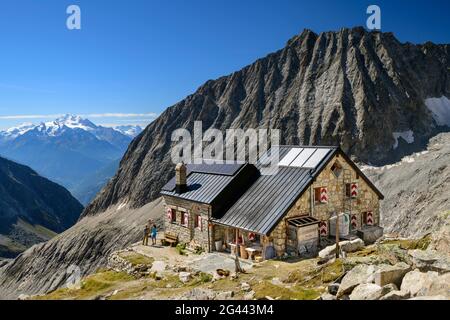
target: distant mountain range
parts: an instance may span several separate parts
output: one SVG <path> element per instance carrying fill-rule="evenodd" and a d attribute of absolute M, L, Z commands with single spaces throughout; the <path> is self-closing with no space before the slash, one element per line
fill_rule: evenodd
<path fill-rule="evenodd" d="M 0 157 L 0 257 L 13 257 L 34 244 L 45 241 L 72 226 L 78 219 L 83 207 L 66 189 L 40 176 L 30 168 L 5 159 Z"/>
<path fill-rule="evenodd" d="M 123 155 L 132 139 L 143 130 L 138 126 L 119 126 L 114 128 L 96 125 L 88 119 L 73 115 L 66 115 L 51 122 L 36 124 L 25 124 L 0 132 L 0 155 L 4 157 L 31 167 L 43 176 L 66 187 L 81 202 L 86 205 L 116 171 L 119 160 Z"/>

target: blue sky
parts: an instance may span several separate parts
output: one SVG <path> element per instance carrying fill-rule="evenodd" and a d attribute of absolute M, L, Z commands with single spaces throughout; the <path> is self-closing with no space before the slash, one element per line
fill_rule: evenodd
<path fill-rule="evenodd" d="M 393 31 L 401 41 L 420 43 L 428 40 L 439 43 L 450 43 L 450 0 L 409 1 L 405 0 L 389 1 L 325 1 L 189 0 L 81 0 L 2 0 L 0 6 L 0 129 L 24 122 L 47 120 L 59 114 L 70 113 L 95 116 L 92 121 L 103 124 L 148 123 L 154 116 L 194 91 L 204 82 L 230 73 L 269 53 L 282 48 L 289 38 L 307 28 L 320 32 L 365 24 L 367 5 L 378 4 L 382 11 L 382 31 Z M 66 8 L 72 4 L 80 5 L 82 29 L 70 31 L 66 27 Z"/>

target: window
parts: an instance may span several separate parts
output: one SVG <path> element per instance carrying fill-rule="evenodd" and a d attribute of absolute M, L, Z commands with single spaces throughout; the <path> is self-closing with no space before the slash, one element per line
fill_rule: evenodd
<path fill-rule="evenodd" d="M 202 227 L 202 220 L 201 215 L 196 215 L 194 220 L 194 224 L 195 228 L 200 229 L 201 231 Z"/>
<path fill-rule="evenodd" d="M 338 178 L 341 174 L 342 172 L 342 167 L 337 160 L 333 165 L 332 164 L 331 170 L 335 176 L 336 177 Z"/>
<path fill-rule="evenodd" d="M 327 188 L 325 187 L 317 187 L 319 188 L 314 188 L 314 200 L 316 204 L 327 203 L 328 203 L 328 197 Z"/>
<path fill-rule="evenodd" d="M 351 197 L 351 185 L 352 184 L 348 183 L 346 185 L 346 197 L 349 197 L 347 198 Z"/>
<path fill-rule="evenodd" d="M 170 215 L 170 219 L 171 223 L 176 223 L 176 211 L 173 209 L 171 209 Z"/>
<path fill-rule="evenodd" d="M 367 225 L 367 212 L 362 212 L 361 219 L 362 217 L 361 225 L 363 226 Z"/>
<path fill-rule="evenodd" d="M 186 226 L 188 226 L 188 216 L 186 212 L 181 212 L 181 222 L 180 220 L 181 225 Z"/>

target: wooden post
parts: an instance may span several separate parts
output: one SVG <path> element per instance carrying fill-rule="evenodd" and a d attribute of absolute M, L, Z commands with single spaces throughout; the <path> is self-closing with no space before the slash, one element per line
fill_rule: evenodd
<path fill-rule="evenodd" d="M 235 235 L 236 239 L 235 256 L 235 272 L 238 273 L 242 273 L 243 271 L 240 265 L 239 259 L 238 246 L 239 235 L 239 231 L 236 227 L 236 231 Z"/>
<path fill-rule="evenodd" d="M 336 213 L 337 214 L 336 225 L 336 250 L 335 248 L 336 254 L 336 258 L 339 258 L 340 254 L 339 239 L 340 239 L 339 234 L 339 215 L 340 214 Z"/>

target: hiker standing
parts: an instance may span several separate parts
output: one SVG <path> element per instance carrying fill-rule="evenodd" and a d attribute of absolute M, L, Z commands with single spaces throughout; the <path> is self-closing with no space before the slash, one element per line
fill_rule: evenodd
<path fill-rule="evenodd" d="M 156 244 L 157 228 L 155 224 L 154 224 L 151 229 L 151 233 L 152 245 L 156 245 Z"/>
<path fill-rule="evenodd" d="M 143 240 L 143 244 L 144 246 L 148 246 L 148 240 L 150 232 L 150 229 L 148 225 L 146 225 L 144 229 Z"/>

